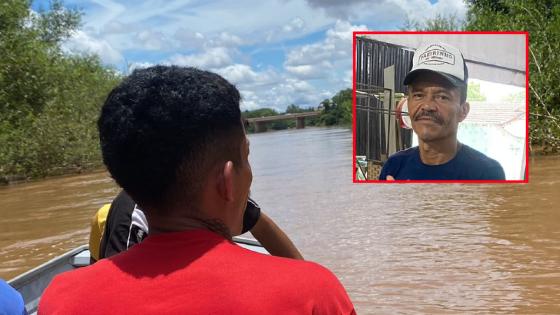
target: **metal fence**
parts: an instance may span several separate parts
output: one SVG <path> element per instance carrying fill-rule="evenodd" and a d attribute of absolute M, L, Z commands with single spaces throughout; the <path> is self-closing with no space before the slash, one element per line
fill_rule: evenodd
<path fill-rule="evenodd" d="M 403 81 L 410 68 L 412 63 L 413 51 L 407 48 L 400 46 L 371 39 L 364 37 L 356 37 L 356 68 L 356 83 L 375 86 L 383 86 L 384 79 L 383 74 L 383 70 L 391 65 L 395 65 L 395 87 L 396 93 L 404 93 L 406 89 L 403 83 Z"/>
<path fill-rule="evenodd" d="M 368 161 L 384 162 L 388 154 L 387 133 L 399 137 L 400 149 L 410 147 L 412 140 L 412 131 L 403 129 L 387 132 L 388 128 L 394 128 L 395 124 L 387 124 L 394 116 L 395 104 L 383 105 L 384 100 L 382 96 L 387 89 L 383 88 L 384 82 L 384 69 L 390 66 L 395 65 L 395 90 L 390 93 L 405 93 L 406 88 L 403 81 L 411 65 L 413 55 L 413 51 L 404 47 L 382 42 L 364 37 L 356 37 L 356 44 L 356 153 L 360 156 L 365 156 Z M 387 112 L 390 107 L 391 112 Z"/>
<path fill-rule="evenodd" d="M 367 160 L 374 160 L 381 161 L 384 154 L 386 155 L 388 151 L 388 142 L 385 133 L 387 120 L 385 116 L 389 114 L 384 108 L 383 103 L 383 96 L 386 89 L 373 85 L 357 84 L 356 91 L 356 137 L 357 155 L 365 155 Z"/>

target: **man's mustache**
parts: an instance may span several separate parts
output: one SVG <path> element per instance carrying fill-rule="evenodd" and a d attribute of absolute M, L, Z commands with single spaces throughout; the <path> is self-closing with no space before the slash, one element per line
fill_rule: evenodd
<path fill-rule="evenodd" d="M 439 124 L 443 124 L 443 120 L 439 114 L 437 112 L 433 111 L 426 111 L 422 110 L 418 112 L 417 112 L 413 119 L 416 121 L 420 119 L 427 118 Z"/>

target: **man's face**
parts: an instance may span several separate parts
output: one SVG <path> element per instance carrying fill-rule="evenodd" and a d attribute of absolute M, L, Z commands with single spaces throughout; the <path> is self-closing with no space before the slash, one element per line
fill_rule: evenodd
<path fill-rule="evenodd" d="M 420 75 L 409 85 L 408 102 L 409 113 L 411 120 L 413 129 L 421 141 L 428 143 L 452 137 L 456 138 L 458 123 L 465 119 L 468 109 L 468 104 L 460 104 L 461 98 L 461 93 L 459 88 L 453 86 L 443 77 L 437 74 L 428 72 Z"/>

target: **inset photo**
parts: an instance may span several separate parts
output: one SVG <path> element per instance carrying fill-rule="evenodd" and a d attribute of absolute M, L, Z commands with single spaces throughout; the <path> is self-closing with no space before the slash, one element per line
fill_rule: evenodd
<path fill-rule="evenodd" d="M 528 177 L 528 83 L 528 34 L 524 32 L 353 32 L 353 77 L 353 182 L 389 183 L 395 181 L 401 183 L 431 182 L 442 183 L 528 183 Z"/>

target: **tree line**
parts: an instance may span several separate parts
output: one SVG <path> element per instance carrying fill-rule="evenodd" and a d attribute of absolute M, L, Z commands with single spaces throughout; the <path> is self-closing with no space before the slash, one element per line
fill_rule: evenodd
<path fill-rule="evenodd" d="M 316 107 L 311 107 L 303 108 L 294 104 L 289 105 L 284 112 L 280 112 L 272 108 L 261 108 L 253 110 L 245 110 L 242 114 L 244 118 L 254 118 L 281 115 L 307 112 L 318 111 L 322 111 L 318 117 L 310 117 L 306 118 L 306 126 L 328 126 L 339 125 L 349 127 L 352 123 L 352 89 L 348 88 L 340 91 L 330 99 L 325 99 Z M 270 122 L 269 128 L 273 130 L 282 130 L 296 127 L 296 120 L 282 120 Z M 251 133 L 254 132 L 254 125 L 249 125 L 247 130 Z"/>
<path fill-rule="evenodd" d="M 101 105 L 109 91 L 121 80 L 121 76 L 116 72 L 102 65 L 98 57 L 93 55 L 68 55 L 63 52 L 61 45 L 80 25 L 81 14 L 77 11 L 64 8 L 60 1 L 52 1 L 49 9 L 35 13 L 30 10 L 30 1 L 22 0 L 4 0 L 0 8 L 0 182 L 8 182 L 12 180 L 67 173 L 100 166 L 101 162 L 96 127 L 96 121 Z"/>

